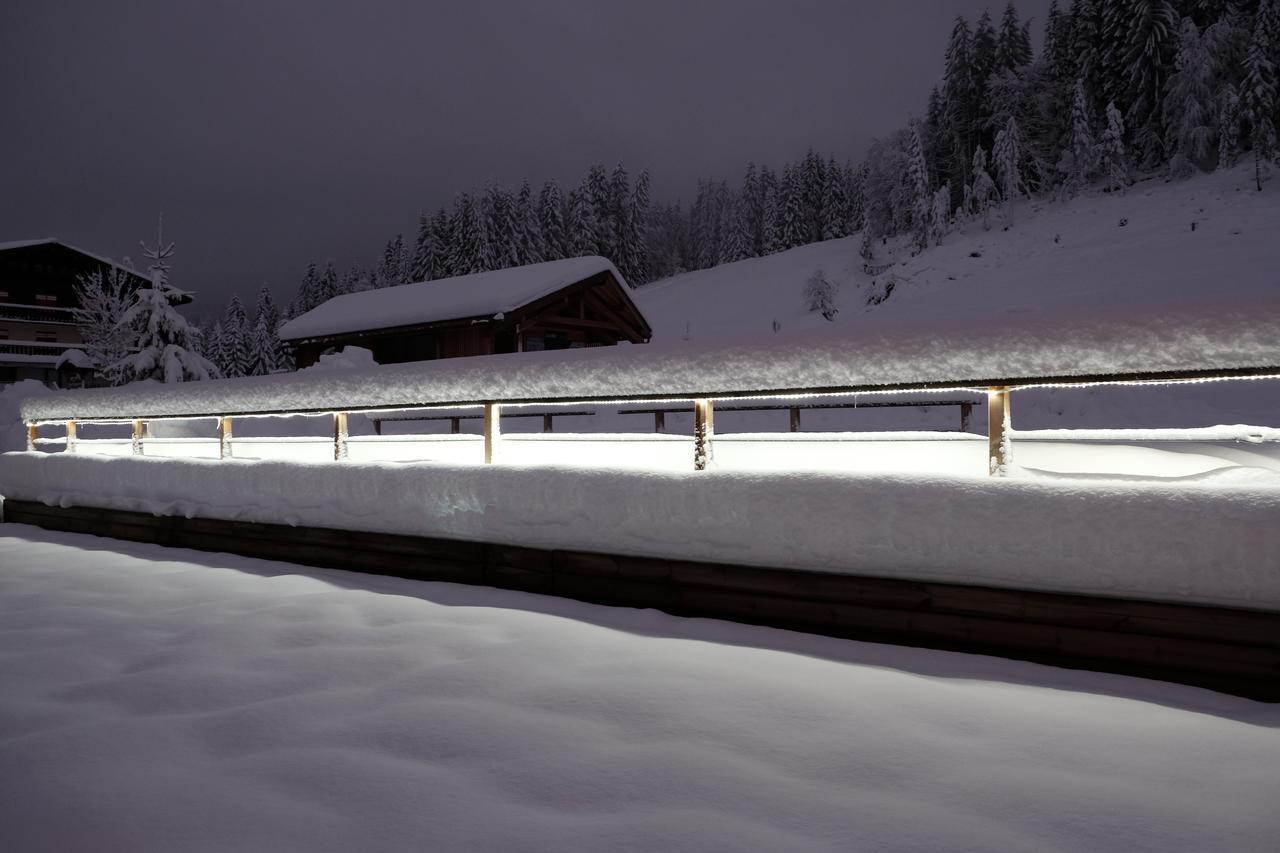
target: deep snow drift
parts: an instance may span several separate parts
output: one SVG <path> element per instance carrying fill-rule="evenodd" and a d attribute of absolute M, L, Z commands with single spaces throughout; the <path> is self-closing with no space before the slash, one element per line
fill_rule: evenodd
<path fill-rule="evenodd" d="M 1225 470 L 1163 482 L 1067 478 L 1044 480 L 891 473 L 629 471 L 611 468 L 425 463 L 289 463 L 23 453 L 0 456 L 0 494 L 55 505 L 99 506 L 167 514 L 357 529 L 529 546 L 818 570 L 1053 591 L 1280 609 L 1280 495 L 1275 471 Z"/>
<path fill-rule="evenodd" d="M 848 642 L 706 620 L 691 620 L 485 589 L 382 579 L 5 526 L 0 543 L 0 818 L 10 850 L 249 851 L 831 851 L 868 850 L 1165 853 L 1270 853 L 1279 835 L 1280 709 L 1192 688 L 981 657 Z"/>

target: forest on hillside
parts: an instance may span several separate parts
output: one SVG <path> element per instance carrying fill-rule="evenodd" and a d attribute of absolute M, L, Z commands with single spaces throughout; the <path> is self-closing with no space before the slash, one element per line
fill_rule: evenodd
<path fill-rule="evenodd" d="M 250 318 L 237 297 L 203 335 L 205 354 L 228 376 L 271 371 L 273 359 L 245 355 L 250 351 L 279 352 L 271 341 L 273 325 L 340 294 L 588 254 L 608 256 L 633 286 L 685 272 L 862 232 L 862 255 L 872 264 L 878 238 L 909 234 L 918 251 L 943 240 L 956 223 L 1023 196 L 1069 197 L 1094 184 L 1118 193 L 1138 177 L 1157 175 L 1173 180 L 1249 160 L 1259 189 L 1277 155 L 1280 0 L 1073 0 L 1067 8 L 1053 3 L 1043 24 L 1043 48 L 1034 56 L 1031 29 L 1010 1 L 997 21 L 985 11 L 975 22 L 957 16 L 943 52 L 943 74 L 916 118 L 876 140 L 859 163 L 810 151 L 797 161 L 776 167 L 747 163 L 737 183 L 720 178 L 701 180 L 692 204 L 651 201 L 649 173 L 593 164 L 580 184 L 564 192 L 554 180 L 511 189 L 495 185 L 459 193 L 449 205 L 420 215 L 415 234 L 390 238 L 373 264 L 340 272 L 331 265 L 309 264 L 292 302 L 282 312 L 260 295 L 257 316 Z"/>

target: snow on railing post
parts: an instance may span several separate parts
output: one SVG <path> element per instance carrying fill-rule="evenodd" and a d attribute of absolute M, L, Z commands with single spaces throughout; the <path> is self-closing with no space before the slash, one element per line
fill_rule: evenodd
<path fill-rule="evenodd" d="M 233 422 L 231 417 L 227 416 L 223 416 L 218 419 L 219 459 L 231 458 L 233 455 L 232 445 L 233 437 Z"/>
<path fill-rule="evenodd" d="M 501 434 L 500 425 L 500 405 L 496 403 L 485 403 L 484 408 L 484 462 L 488 464 L 493 463 L 496 457 Z"/>
<path fill-rule="evenodd" d="M 333 416 L 334 432 L 334 461 L 345 461 L 348 457 L 348 448 L 347 444 L 348 432 L 348 425 L 347 412 L 335 412 Z"/>
<path fill-rule="evenodd" d="M 74 453 L 75 451 L 77 428 L 75 420 L 68 420 L 66 423 L 66 436 L 65 451 Z"/>
<path fill-rule="evenodd" d="M 132 451 L 133 455 L 143 455 L 144 421 L 139 419 L 132 420 Z"/>
<path fill-rule="evenodd" d="M 1011 461 L 1009 438 L 1010 422 L 1010 390 L 1005 386 L 993 386 L 988 389 L 988 440 L 989 474 L 993 476 L 1000 476 L 1004 474 L 1006 467 Z"/>
<path fill-rule="evenodd" d="M 38 424 L 34 421 L 27 422 L 27 451 L 32 452 L 36 450 L 38 434 Z"/>
<path fill-rule="evenodd" d="M 713 460 L 712 442 L 714 435 L 714 405 L 712 400 L 706 399 L 694 400 L 694 467 L 696 471 L 704 471 Z"/>

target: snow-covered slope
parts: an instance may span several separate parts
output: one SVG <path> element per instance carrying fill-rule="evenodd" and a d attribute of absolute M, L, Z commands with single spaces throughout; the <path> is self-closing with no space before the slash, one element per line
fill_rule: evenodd
<path fill-rule="evenodd" d="M 636 298 L 654 328 L 654 342 L 771 336 L 777 324 L 782 334 L 812 328 L 844 327 L 853 335 L 860 329 L 903 324 L 925 326 L 968 318 L 1008 317 L 1010 324 L 1034 314 L 1253 299 L 1280 291 L 1280 182 L 1271 182 L 1259 193 L 1250 186 L 1250 171 L 1242 168 L 1177 182 L 1145 181 L 1121 195 L 1091 192 L 1068 202 L 1022 202 L 992 217 L 989 231 L 978 221 L 965 222 L 939 245 L 913 257 L 901 239 L 874 246 L 877 275 L 866 274 L 859 253 L 860 235 L 672 277 L 637 290 Z M 839 287 L 837 316 L 831 323 L 805 308 L 801 295 L 806 281 L 819 268 Z M 894 291 L 878 305 L 867 304 L 872 295 L 881 295 L 891 279 Z"/>

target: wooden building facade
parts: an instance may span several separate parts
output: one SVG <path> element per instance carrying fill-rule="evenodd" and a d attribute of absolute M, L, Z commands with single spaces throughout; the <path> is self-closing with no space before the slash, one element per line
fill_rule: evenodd
<path fill-rule="evenodd" d="M 73 313 L 78 306 L 75 285 L 79 277 L 96 272 L 106 275 L 113 267 L 123 269 L 110 261 L 52 239 L 0 243 L 0 385 L 27 379 L 35 379 L 50 384 L 82 385 L 90 378 L 82 367 L 74 363 L 58 365 L 62 353 L 83 343 Z M 147 277 L 125 269 L 127 281 L 134 288 L 150 286 Z"/>
<path fill-rule="evenodd" d="M 298 369 L 315 364 L 322 354 L 352 346 L 369 349 L 378 363 L 387 364 L 503 353 L 616 345 L 621 342 L 647 343 L 653 330 L 628 293 L 628 288 L 612 265 L 602 259 L 571 259 L 555 262 L 340 296 L 284 325 L 280 337 L 292 348 Z M 466 299 L 466 292 L 480 292 L 479 301 Z M 466 305 L 465 314 L 449 309 Z M 388 324 L 388 318 L 409 321 Z"/>

